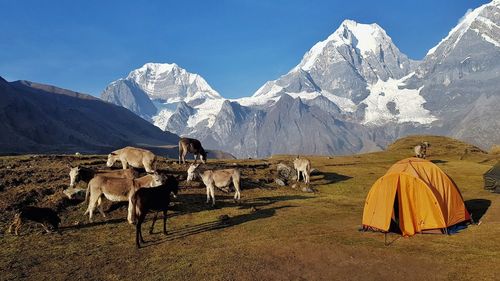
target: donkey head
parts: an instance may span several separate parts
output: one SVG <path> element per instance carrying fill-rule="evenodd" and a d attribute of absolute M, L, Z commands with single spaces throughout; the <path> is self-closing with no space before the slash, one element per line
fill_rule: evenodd
<path fill-rule="evenodd" d="M 69 171 L 70 181 L 70 187 L 73 187 L 78 180 L 79 180 L 80 168 L 81 167 L 77 166 L 75 167 L 70 167 L 70 173 Z"/>
<path fill-rule="evenodd" d="M 195 177 L 195 172 L 199 165 L 200 164 L 191 164 L 188 169 L 187 171 L 188 175 L 187 178 L 187 182 L 193 181 Z"/>
<path fill-rule="evenodd" d="M 107 164 L 106 162 L 107 167 L 112 167 L 114 164 L 119 158 L 119 156 L 115 153 L 113 152 L 109 154 L 108 155 Z"/>

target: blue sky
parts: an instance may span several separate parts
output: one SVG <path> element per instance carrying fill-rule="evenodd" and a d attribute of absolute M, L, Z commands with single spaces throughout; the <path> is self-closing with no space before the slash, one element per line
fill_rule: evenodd
<path fill-rule="evenodd" d="M 201 74 L 213 88 L 226 97 L 231 98 L 252 95 L 265 81 L 275 79 L 289 71 L 315 43 L 333 33 L 344 19 L 352 19 L 362 23 L 377 23 L 386 30 L 400 50 L 413 59 L 421 59 L 429 49 L 438 43 L 470 8 L 475 8 L 490 1 L 463 0 L 375 1 L 254 0 L 158 1 L 114 1 L 94 0 L 78 1 L 0 0 L 0 75 L 9 81 L 22 79 L 45 83 L 99 96 L 109 82 L 125 76 L 132 70 L 148 62 L 174 62 L 191 72 Z"/>

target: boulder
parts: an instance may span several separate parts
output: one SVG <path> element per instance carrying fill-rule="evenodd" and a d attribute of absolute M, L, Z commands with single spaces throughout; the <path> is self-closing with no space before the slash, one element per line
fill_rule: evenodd
<path fill-rule="evenodd" d="M 276 178 L 275 181 L 276 184 L 280 186 L 285 186 L 286 184 L 282 179 L 278 178 Z"/>
<path fill-rule="evenodd" d="M 315 192 L 308 186 L 305 186 L 303 187 L 302 188 L 302 192 L 305 192 L 311 193 Z"/>
<path fill-rule="evenodd" d="M 296 177 L 296 173 L 294 169 L 285 164 L 281 163 L 280 162 L 277 166 L 277 170 L 278 176 L 279 177 L 286 180 L 289 179 L 293 179 L 293 177 Z"/>

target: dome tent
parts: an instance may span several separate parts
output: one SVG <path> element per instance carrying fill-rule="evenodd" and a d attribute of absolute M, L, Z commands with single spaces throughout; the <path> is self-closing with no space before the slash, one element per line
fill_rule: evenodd
<path fill-rule="evenodd" d="M 362 223 L 364 229 L 373 229 L 388 232 L 391 224 L 391 220 L 397 224 L 403 236 L 411 236 L 417 233 L 430 232 L 437 230 L 444 230 L 459 223 L 470 220 L 470 216 L 466 208 L 462 197 L 454 182 L 437 166 L 428 160 L 417 158 L 407 158 L 396 163 L 386 173 L 373 184 L 367 196 L 364 207 Z"/>

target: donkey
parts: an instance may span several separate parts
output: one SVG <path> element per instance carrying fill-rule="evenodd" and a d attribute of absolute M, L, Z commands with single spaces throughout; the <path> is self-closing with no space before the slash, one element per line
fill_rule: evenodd
<path fill-rule="evenodd" d="M 100 175 L 108 177 L 121 178 L 129 178 L 129 179 L 137 177 L 138 173 L 132 168 L 124 170 L 98 170 L 82 166 L 77 166 L 75 167 L 69 166 L 70 168 L 69 177 L 70 175 L 70 183 L 69 187 L 72 188 L 77 182 L 82 181 L 88 183 L 95 175 Z"/>
<path fill-rule="evenodd" d="M 177 195 L 179 188 L 178 189 L 179 182 L 173 177 L 167 177 L 167 179 L 161 186 L 141 189 L 137 190 L 132 198 L 133 211 L 137 219 L 136 230 L 136 244 L 137 248 L 140 248 L 140 242 L 145 243 L 142 234 L 142 225 L 149 210 L 150 211 L 156 211 L 149 232 L 151 235 L 159 212 L 163 211 L 163 233 L 167 235 L 166 221 L 167 219 L 167 213 L 170 202 L 170 194 Z"/>
<path fill-rule="evenodd" d="M 93 222 L 93 212 L 97 205 L 102 216 L 106 217 L 102 209 L 101 198 L 104 195 L 108 200 L 116 202 L 119 201 L 129 201 L 127 221 L 132 225 L 134 220 L 131 199 L 135 192 L 139 189 L 145 187 L 155 187 L 163 184 L 163 177 L 157 173 L 153 173 L 136 179 L 112 178 L 98 175 L 89 182 L 86 193 L 85 200 L 89 202 L 85 215 L 89 212 L 89 221 Z M 90 202 L 88 200 L 90 194 Z"/>
<path fill-rule="evenodd" d="M 420 144 L 414 147 L 414 151 L 417 158 L 421 158 L 425 159 L 427 155 L 426 154 L 427 148 L 431 146 L 430 145 L 428 142 L 425 141 Z"/>
<path fill-rule="evenodd" d="M 195 159 L 194 164 L 200 156 L 202 163 L 206 164 L 207 157 L 207 153 L 203 148 L 199 140 L 190 138 L 181 138 L 179 141 L 179 164 L 184 164 L 185 162 L 185 156 L 189 153 L 193 153 Z"/>
<path fill-rule="evenodd" d="M 207 199 L 206 203 L 208 204 L 210 202 L 210 198 L 212 198 L 212 206 L 215 206 L 215 196 L 214 191 L 215 187 L 221 188 L 225 188 L 229 186 L 232 182 L 235 188 L 234 201 L 240 200 L 240 177 L 241 179 L 240 171 L 237 169 L 208 170 L 198 169 L 199 164 L 191 164 L 188 170 L 187 182 L 193 181 L 196 176 L 200 177 L 206 187 Z"/>
<path fill-rule="evenodd" d="M 144 149 L 132 147 L 126 147 L 121 149 L 113 151 L 108 155 L 107 166 L 112 167 L 117 160 L 121 161 L 123 169 L 127 169 L 128 165 L 137 168 L 144 168 L 147 173 L 152 173 L 155 169 L 156 159 L 156 155 L 151 152 L 151 151 Z"/>
<path fill-rule="evenodd" d="M 30 206 L 26 206 L 16 213 L 13 221 L 9 227 L 8 232 L 12 234 L 12 229 L 14 228 L 15 235 L 19 235 L 19 231 L 24 221 L 32 221 L 41 224 L 46 232 L 49 233 L 55 231 L 59 231 L 59 225 L 61 221 L 56 212 L 49 208 L 43 208 Z"/>
<path fill-rule="evenodd" d="M 311 161 L 307 159 L 298 157 L 293 161 L 294 167 L 297 172 L 297 182 L 301 181 L 300 180 L 300 174 L 302 173 L 303 178 L 305 183 L 308 184 L 310 181 Z"/>

